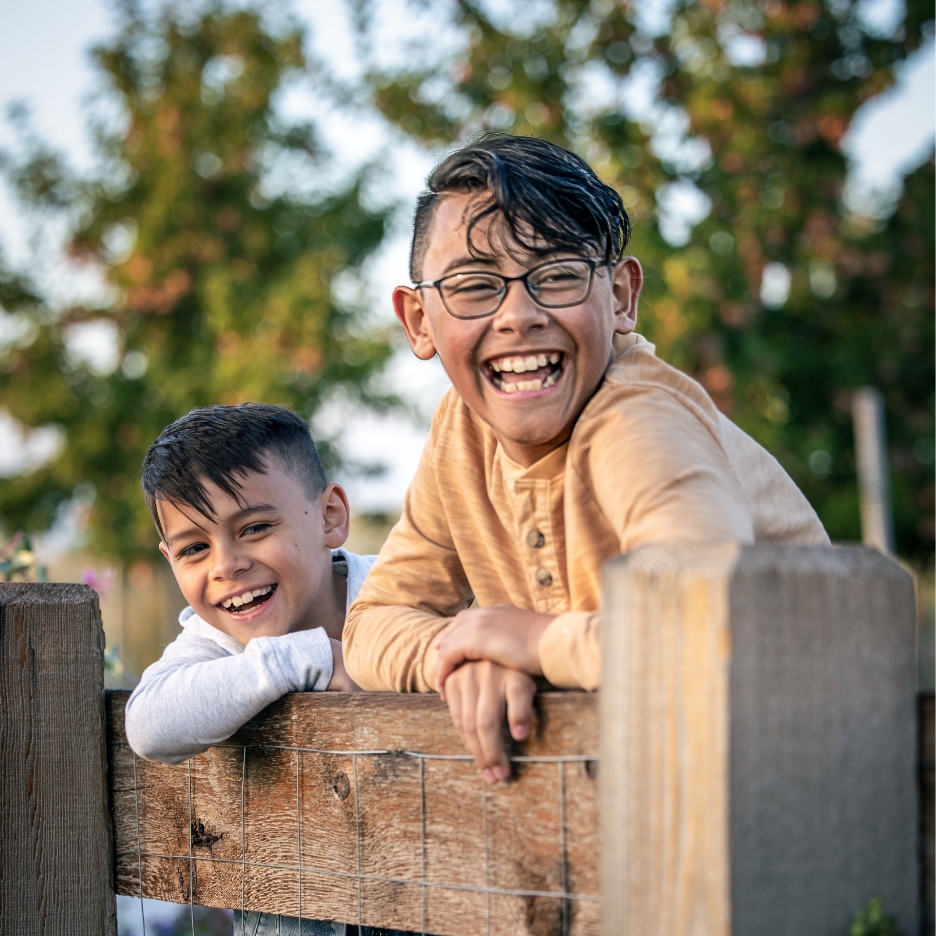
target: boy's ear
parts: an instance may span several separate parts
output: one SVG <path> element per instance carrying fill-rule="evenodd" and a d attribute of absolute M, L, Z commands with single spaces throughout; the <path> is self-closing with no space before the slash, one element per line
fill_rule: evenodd
<path fill-rule="evenodd" d="M 420 360 L 429 360 L 435 355 L 436 350 L 427 326 L 427 319 L 421 290 L 399 285 L 393 292 L 392 299 L 395 313 L 403 328 L 412 351 Z"/>
<path fill-rule="evenodd" d="M 324 543 L 330 549 L 335 549 L 343 545 L 347 540 L 350 529 L 350 509 L 347 496 L 343 488 L 338 483 L 331 482 L 323 491 L 319 501 L 322 512 L 325 538 Z"/>
<path fill-rule="evenodd" d="M 628 334 L 634 331 L 636 326 L 639 296 L 643 285 L 643 275 L 641 265 L 635 257 L 628 256 L 621 259 L 612 270 L 612 289 L 615 305 L 615 332 L 619 334 Z"/>
<path fill-rule="evenodd" d="M 168 548 L 161 538 L 158 546 L 159 550 L 163 556 L 167 561 L 170 561 L 170 556 Z"/>

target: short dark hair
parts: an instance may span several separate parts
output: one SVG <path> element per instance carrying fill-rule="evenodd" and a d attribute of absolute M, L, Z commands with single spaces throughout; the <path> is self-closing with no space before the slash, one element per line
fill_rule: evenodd
<path fill-rule="evenodd" d="M 516 241 L 524 247 L 540 255 L 555 249 L 581 250 L 584 243 L 607 264 L 616 263 L 624 254 L 632 229 L 620 195 L 602 181 L 582 158 L 559 146 L 535 137 L 487 134 L 448 155 L 427 178 L 427 190 L 416 201 L 410 259 L 410 274 L 413 284 L 421 281 L 431 222 L 438 203 L 448 194 L 491 193 L 490 198 L 479 206 L 468 225 L 468 242 L 472 255 L 482 255 L 472 243 L 471 232 L 481 219 L 496 212 L 502 213 Z"/>
<path fill-rule="evenodd" d="M 266 473 L 270 457 L 275 457 L 305 488 L 311 498 L 317 497 L 328 483 L 307 423 L 297 413 L 285 407 L 258 403 L 244 403 L 237 405 L 216 405 L 193 410 L 167 427 L 148 449 L 143 462 L 141 479 L 145 500 L 160 534 L 164 538 L 156 507 L 157 500 L 187 505 L 213 520 L 215 515 L 205 490 L 204 481 L 210 481 L 236 501 L 240 501 L 240 480 L 250 472 Z"/>

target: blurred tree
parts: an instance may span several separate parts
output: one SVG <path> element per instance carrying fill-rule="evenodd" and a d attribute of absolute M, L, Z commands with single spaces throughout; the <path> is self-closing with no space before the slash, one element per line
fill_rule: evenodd
<path fill-rule="evenodd" d="M 327 189 L 310 185 L 332 168 L 308 125 L 281 123 L 273 108 L 274 95 L 307 68 L 300 28 L 272 29 L 256 12 L 213 5 L 185 13 L 170 4 L 150 15 L 129 0 L 118 5 L 121 24 L 115 37 L 93 53 L 105 85 L 104 104 L 121 116 L 97 132 L 101 168 L 89 178 L 76 177 L 21 124 L 24 154 L 4 156 L 5 173 L 24 202 L 45 219 L 62 213 L 72 221 L 69 254 L 101 271 L 110 295 L 104 303 L 51 311 L 27 283 L 10 275 L 0 279 L 0 303 L 5 311 L 7 343 L 0 346 L 0 404 L 27 427 L 57 426 L 64 441 L 59 455 L 43 467 L 5 481 L 0 491 L 0 522 L 8 528 L 45 529 L 63 503 L 79 501 L 88 510 L 91 546 L 101 554 L 128 557 L 151 553 L 156 539 L 135 480 L 147 446 L 168 423 L 195 406 L 251 400 L 289 404 L 310 418 L 336 389 L 375 407 L 394 403 L 373 380 L 391 353 L 385 335 L 367 330 L 359 311 L 334 299 L 335 278 L 356 268 L 383 236 L 387 214 L 362 204 L 360 179 Z M 116 359 L 105 367 L 76 354 L 75 338 L 102 336 L 115 346 Z"/>
<path fill-rule="evenodd" d="M 851 388 L 868 383 L 880 388 L 887 399 L 899 551 L 924 560 L 933 551 L 933 162 L 909 177 L 900 206 L 882 228 L 879 205 L 844 205 L 842 196 L 848 165 L 839 145 L 858 107 L 894 82 L 894 70 L 932 31 L 932 4 L 909 0 L 903 24 L 886 34 L 867 24 L 862 3 L 845 0 L 680 0 L 668 5 L 668 24 L 650 24 L 646 5 L 619 0 L 553 0 L 549 3 L 413 0 L 413 6 L 429 13 L 437 36 L 453 30 L 462 42 L 456 57 L 408 56 L 404 66 L 373 66 L 374 103 L 401 130 L 431 146 L 448 145 L 486 128 L 536 134 L 577 150 L 621 193 L 635 222 L 634 251 L 644 264 L 647 283 L 640 326 L 665 359 L 698 377 L 721 409 L 777 455 L 817 508 L 833 539 L 858 539 L 860 532 L 849 401 Z M 364 48 L 368 43 L 366 0 L 355 0 Z"/>

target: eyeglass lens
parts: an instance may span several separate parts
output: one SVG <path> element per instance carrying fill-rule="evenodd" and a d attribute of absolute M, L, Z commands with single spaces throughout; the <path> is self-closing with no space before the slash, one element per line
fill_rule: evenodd
<path fill-rule="evenodd" d="M 533 299 L 543 306 L 556 308 L 574 305 L 583 301 L 588 296 L 592 272 L 592 266 L 587 261 L 570 259 L 545 264 L 530 271 L 525 280 L 526 288 Z M 503 278 L 494 274 L 474 272 L 444 278 L 439 284 L 442 297 L 448 311 L 458 317 L 473 318 L 493 313 L 500 305 L 506 292 L 507 284 Z"/>

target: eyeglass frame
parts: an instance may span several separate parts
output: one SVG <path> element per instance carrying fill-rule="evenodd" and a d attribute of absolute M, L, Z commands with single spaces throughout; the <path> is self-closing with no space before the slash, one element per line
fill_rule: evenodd
<path fill-rule="evenodd" d="M 413 284 L 413 288 L 420 289 L 431 287 L 436 289 L 447 313 L 458 320 L 470 321 L 488 317 L 497 313 L 507 296 L 510 284 L 515 281 L 522 281 L 527 293 L 536 304 L 549 309 L 568 308 L 586 301 L 590 295 L 594 280 L 596 267 L 609 267 L 614 264 L 583 257 L 570 257 L 544 261 L 529 269 L 523 274 L 511 277 L 485 270 L 468 270 L 448 274 L 434 281 L 424 281 Z M 542 302 L 532 292 L 528 280 L 532 274 L 546 266 L 563 262 L 565 260 L 585 263 L 589 268 L 589 280 L 584 296 L 570 303 L 563 303 L 556 305 L 549 305 Z M 449 309 L 440 286 L 446 280 L 463 275 L 476 274 L 490 276 L 503 282 L 503 292 L 497 305 L 489 312 L 468 316 L 457 315 Z"/>

